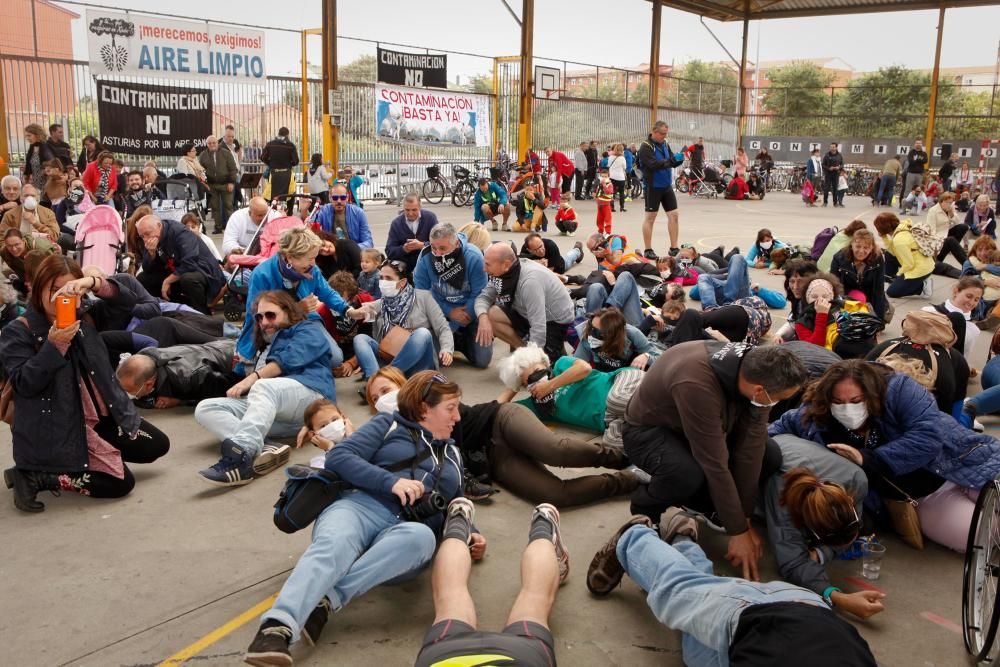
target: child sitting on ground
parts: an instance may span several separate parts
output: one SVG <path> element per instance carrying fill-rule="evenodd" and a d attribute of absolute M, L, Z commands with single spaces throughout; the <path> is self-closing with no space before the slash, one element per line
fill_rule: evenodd
<path fill-rule="evenodd" d="M 308 405 L 304 412 L 304 425 L 300 430 L 297 436 L 297 447 L 301 448 L 305 443 L 311 443 L 326 453 L 346 437 L 352 434 L 355 429 L 349 418 L 340 411 L 336 404 L 327 399 L 317 399 Z M 325 464 L 325 454 L 312 458 L 309 464 L 315 468 L 323 468 Z"/>
<path fill-rule="evenodd" d="M 359 290 L 368 293 L 375 300 L 381 299 L 381 294 L 379 286 L 379 268 L 386 258 L 381 251 L 373 248 L 366 248 L 361 251 L 361 271 L 357 278 L 357 286 Z"/>
<path fill-rule="evenodd" d="M 333 369 L 334 377 L 348 377 L 360 371 L 354 352 L 353 339 L 360 333 L 371 333 L 371 324 L 357 320 L 346 315 L 338 315 L 328 309 L 325 305 L 321 304 L 317 309 L 325 328 L 338 344 L 345 360 L 343 364 Z M 327 282 L 351 307 L 356 308 L 363 304 L 375 300 L 367 292 L 359 291 L 357 282 L 349 271 L 337 271 Z"/>
<path fill-rule="evenodd" d="M 562 193 L 560 197 L 560 204 L 559 209 L 555 217 L 555 224 L 561 235 L 574 236 L 578 226 L 576 214 L 570 202 L 570 193 Z"/>
<path fill-rule="evenodd" d="M 614 193 L 614 188 L 606 170 L 602 170 L 600 174 L 599 189 L 597 199 L 597 220 L 596 218 L 597 229 L 599 233 L 608 234 L 612 234 L 612 205 Z"/>

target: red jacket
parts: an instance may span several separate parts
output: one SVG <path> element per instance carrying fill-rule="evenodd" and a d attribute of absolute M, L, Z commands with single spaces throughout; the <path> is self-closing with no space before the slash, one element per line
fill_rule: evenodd
<path fill-rule="evenodd" d="M 555 165 L 559 174 L 564 177 L 569 176 L 575 173 L 575 167 L 572 161 L 563 153 L 559 151 L 553 151 L 549 157 L 549 163 Z"/>
<path fill-rule="evenodd" d="M 100 181 L 100 175 L 96 161 L 93 161 L 88 164 L 81 177 L 84 187 L 88 192 L 96 194 Z M 118 170 L 116 166 L 112 164 L 109 177 L 107 198 L 109 199 L 115 194 L 118 176 Z"/>

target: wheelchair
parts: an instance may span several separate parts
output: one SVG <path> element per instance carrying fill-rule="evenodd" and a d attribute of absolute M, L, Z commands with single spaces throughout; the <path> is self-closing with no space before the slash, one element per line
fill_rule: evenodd
<path fill-rule="evenodd" d="M 965 648 L 979 663 L 992 664 L 1000 653 L 1000 644 L 996 642 L 1000 613 L 1000 524 L 1000 480 L 993 480 L 981 489 L 975 508 L 967 543 L 963 575 L 962 611 Z"/>

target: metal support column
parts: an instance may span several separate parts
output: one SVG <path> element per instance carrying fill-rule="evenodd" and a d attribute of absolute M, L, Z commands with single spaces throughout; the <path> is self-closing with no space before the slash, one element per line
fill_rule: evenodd
<path fill-rule="evenodd" d="M 310 153 L 309 144 L 309 103 L 307 42 L 308 30 L 301 30 L 301 99 L 300 103 L 301 111 L 301 160 L 303 176 L 307 178 Z"/>
<path fill-rule="evenodd" d="M 4 94 L 4 88 L 5 84 L 4 79 L 4 63 L 0 59 L 0 178 L 10 174 L 10 161 L 11 159 L 8 140 L 7 112 Z"/>
<path fill-rule="evenodd" d="M 533 38 L 534 0 L 523 0 L 522 8 L 521 41 L 520 106 L 518 133 L 518 160 L 523 159 L 527 151 L 532 145 L 533 76 Z"/>
<path fill-rule="evenodd" d="M 659 72 L 660 42 L 662 7 L 660 0 L 653 0 L 652 5 L 652 17 L 650 47 L 649 76 L 649 92 L 650 128 L 657 122 L 659 97 Z"/>
<path fill-rule="evenodd" d="M 338 162 L 339 154 L 339 128 L 332 125 L 330 115 L 330 91 L 336 91 L 338 85 L 337 30 L 337 0 L 323 0 L 322 15 L 323 64 L 322 71 L 323 80 L 322 89 L 322 96 L 323 154 L 324 160 L 331 164 L 333 172 L 337 173 L 339 166 Z M 310 156 L 303 156 L 304 161 Z"/>
<path fill-rule="evenodd" d="M 935 53 L 928 113 L 928 120 L 925 141 L 925 149 L 930 157 L 925 164 L 925 171 L 929 171 L 933 153 L 933 141 L 934 137 L 938 95 L 938 82 L 940 74 L 940 59 L 942 47 L 945 13 L 945 3 L 943 0 L 940 4 Z"/>
<path fill-rule="evenodd" d="M 737 147 L 742 146 L 745 128 L 746 112 L 747 90 L 745 81 L 748 49 L 748 32 L 750 12 L 750 0 L 744 0 L 744 15 L 742 37 L 742 47 L 739 74 L 739 96 L 737 130 Z"/>

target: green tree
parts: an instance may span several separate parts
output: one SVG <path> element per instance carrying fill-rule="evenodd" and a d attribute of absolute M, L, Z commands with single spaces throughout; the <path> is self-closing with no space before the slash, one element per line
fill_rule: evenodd
<path fill-rule="evenodd" d="M 793 117 L 811 116 L 829 112 L 831 107 L 831 92 L 829 88 L 833 80 L 833 74 L 824 71 L 817 65 L 807 62 L 794 62 L 786 66 L 772 70 L 766 74 L 771 86 L 762 91 L 762 105 L 765 112 L 771 115 Z"/>
<path fill-rule="evenodd" d="M 365 54 L 346 64 L 338 67 L 338 80 L 343 81 L 366 83 L 372 83 L 376 82 L 377 74 L 377 58 L 373 55 Z"/>
<path fill-rule="evenodd" d="M 670 88 L 669 94 L 665 95 L 661 87 L 660 99 L 661 103 L 683 109 L 711 112 L 736 113 L 739 90 L 738 74 L 724 64 L 708 63 L 698 60 L 692 60 L 673 73 L 675 80 Z"/>
<path fill-rule="evenodd" d="M 71 114 L 65 118 L 65 134 L 66 140 L 76 151 L 80 148 L 83 136 L 90 135 L 100 138 L 97 106 L 96 102 L 92 96 L 85 96 L 80 98 Z M 62 122 L 60 118 L 50 115 L 49 123 Z"/>

